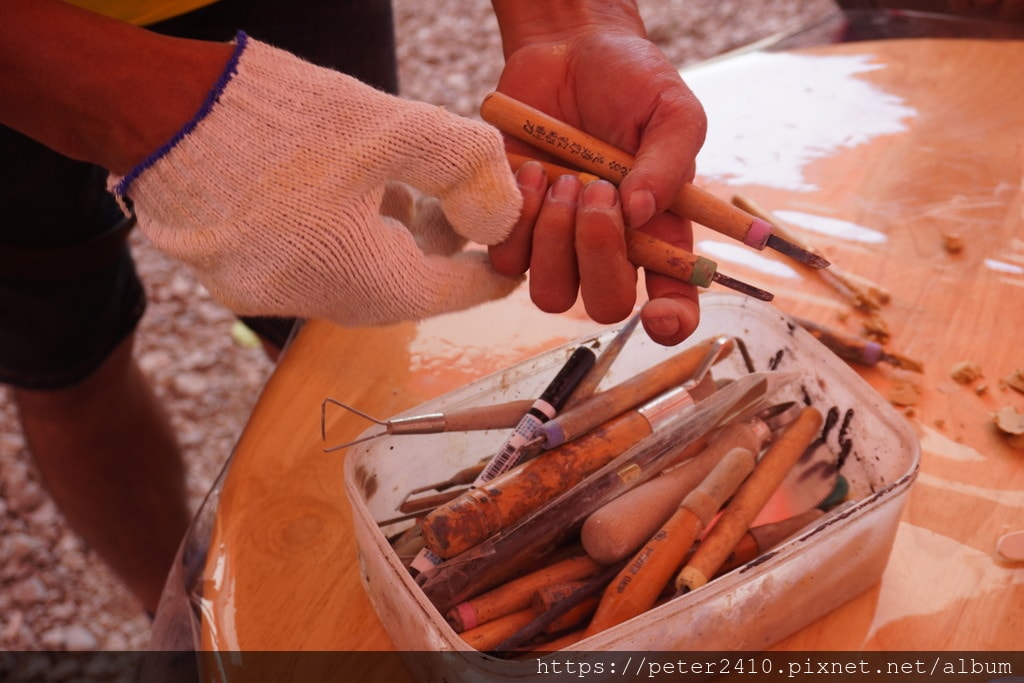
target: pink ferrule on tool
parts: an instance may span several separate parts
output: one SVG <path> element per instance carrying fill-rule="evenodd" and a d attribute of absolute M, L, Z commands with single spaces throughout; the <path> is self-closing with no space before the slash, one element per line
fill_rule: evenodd
<path fill-rule="evenodd" d="M 765 220 L 759 218 L 755 218 L 749 228 L 744 239 L 744 244 L 753 248 L 760 250 L 764 249 L 773 230 L 773 226 Z"/>
<path fill-rule="evenodd" d="M 461 603 L 454 608 L 456 609 L 463 625 L 463 630 L 468 630 L 474 628 L 478 625 L 476 612 L 469 603 Z"/>
<path fill-rule="evenodd" d="M 862 362 L 869 365 L 875 365 L 882 359 L 883 349 L 879 343 L 872 341 L 868 341 L 864 345 L 861 357 Z"/>

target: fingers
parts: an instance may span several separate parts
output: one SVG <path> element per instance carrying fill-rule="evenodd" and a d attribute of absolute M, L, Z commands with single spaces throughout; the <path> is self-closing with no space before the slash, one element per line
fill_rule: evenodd
<path fill-rule="evenodd" d="M 657 273 L 645 272 L 645 281 L 649 300 L 641 312 L 641 321 L 652 340 L 667 346 L 676 345 L 691 335 L 695 330 L 699 321 L 698 291 L 696 287 Z M 665 241 L 688 250 L 692 250 L 692 231 L 689 223 L 671 214 L 660 214 L 643 227 L 642 231 L 653 235 Z"/>
<path fill-rule="evenodd" d="M 587 185 L 582 190 L 577 222 L 575 250 L 580 272 L 580 290 L 588 315 L 597 322 L 606 323 L 618 322 L 630 315 L 635 304 L 636 294 L 636 268 L 628 261 L 623 220 L 618 191 L 611 183 L 598 181 Z"/>
<path fill-rule="evenodd" d="M 532 300 L 542 310 L 549 312 L 562 312 L 569 309 L 576 301 L 580 278 L 577 264 L 575 227 L 581 184 L 577 178 L 566 175 L 555 179 L 550 188 L 533 230 L 530 267 L 530 291 Z"/>
<path fill-rule="evenodd" d="M 497 271 L 506 275 L 521 275 L 529 269 L 531 256 L 533 227 L 544 201 L 548 186 L 548 177 L 540 163 L 530 162 L 523 165 L 516 174 L 516 182 L 522 198 L 522 207 L 519 219 L 509 236 L 501 243 L 489 246 L 488 250 L 492 264 Z"/>
<path fill-rule="evenodd" d="M 706 136 L 706 119 L 702 106 L 689 89 L 679 81 L 673 91 L 674 96 L 658 104 L 645 127 L 632 169 L 620 185 L 628 226 L 638 228 L 669 207 L 679 192 L 683 183 L 692 181 L 695 173 L 694 161 Z"/>
<path fill-rule="evenodd" d="M 530 294 L 536 306 L 547 312 L 558 313 L 569 309 L 580 295 L 588 315 L 597 322 L 614 324 L 633 313 L 636 301 L 636 267 L 629 262 L 626 248 L 623 209 L 619 192 L 609 182 L 597 181 L 584 186 L 575 176 L 561 176 L 548 188 L 542 170 L 525 163 L 517 176 L 524 199 L 524 213 L 510 238 L 490 250 L 495 269 L 510 276 L 530 271 Z M 699 317 L 695 288 L 674 279 L 651 273 L 647 275 L 647 291 L 651 298 L 642 311 L 642 320 L 651 338 L 660 344 L 675 345 L 688 337 L 696 327 Z M 688 223 L 670 215 L 659 215 L 643 229 L 675 244 L 690 248 L 692 241 Z"/>

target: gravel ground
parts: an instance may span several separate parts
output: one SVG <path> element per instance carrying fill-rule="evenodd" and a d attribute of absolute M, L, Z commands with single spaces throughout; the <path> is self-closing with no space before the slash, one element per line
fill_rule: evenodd
<path fill-rule="evenodd" d="M 8 393 L 0 388 L 0 650 L 145 650 L 149 635 L 149 622 L 133 599 L 112 574 L 68 528 L 42 488 L 18 428 Z M 259 349 L 244 347 L 232 338 L 232 315 L 211 299 L 187 270 L 162 256 L 137 234 L 132 241 L 141 274 L 150 292 L 150 305 L 138 333 L 138 356 L 175 422 L 190 468 L 189 491 L 196 508 L 227 458 L 272 367 Z M 501 68 L 501 54 L 495 21 L 485 0 L 434 3 L 395 0 L 402 91 L 405 96 L 444 105 L 457 113 L 474 117 L 480 97 L 493 88 Z M 801 24 L 834 8 L 831 0 L 776 0 L 760 3 L 720 0 L 641 0 L 640 5 L 650 34 L 676 64 L 686 65 Z"/>

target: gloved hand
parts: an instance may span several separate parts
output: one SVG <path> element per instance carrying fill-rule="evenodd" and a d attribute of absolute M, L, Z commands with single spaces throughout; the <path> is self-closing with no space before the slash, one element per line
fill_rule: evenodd
<path fill-rule="evenodd" d="M 327 318 L 345 325 L 381 324 L 457 310 L 510 293 L 522 278 L 498 275 L 482 252 L 460 251 L 466 238 L 486 245 L 503 241 L 518 218 L 521 200 L 497 130 L 434 107 L 385 94 L 342 74 L 310 64 L 293 55 L 239 34 L 234 56 L 203 110 L 174 140 L 124 177 L 109 179 L 113 193 L 131 201 L 141 229 L 158 249 L 190 265 L 212 295 L 237 313 Z M 390 192 L 384 209 L 381 204 L 390 181 L 406 183 L 438 201 L 413 204 L 409 194 Z"/>

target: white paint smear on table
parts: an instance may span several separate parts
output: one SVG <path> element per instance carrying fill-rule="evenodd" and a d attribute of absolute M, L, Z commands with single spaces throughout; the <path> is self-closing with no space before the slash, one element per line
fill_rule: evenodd
<path fill-rule="evenodd" d="M 682 76 L 703 104 L 709 122 L 707 140 L 696 162 L 701 177 L 737 184 L 755 184 L 788 190 L 811 191 L 818 189 L 805 175 L 805 168 L 814 161 L 834 155 L 839 150 L 865 144 L 874 138 L 906 131 L 905 120 L 918 113 L 901 98 L 885 92 L 857 75 L 883 68 L 870 54 L 817 56 L 756 52 L 683 70 Z"/>
<path fill-rule="evenodd" d="M 884 233 L 849 221 L 797 211 L 787 210 L 779 210 L 774 212 L 781 219 L 789 223 L 819 234 L 843 240 L 865 244 L 881 244 L 886 242 L 888 238 Z"/>

